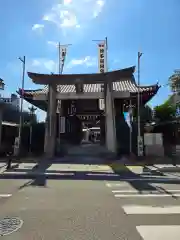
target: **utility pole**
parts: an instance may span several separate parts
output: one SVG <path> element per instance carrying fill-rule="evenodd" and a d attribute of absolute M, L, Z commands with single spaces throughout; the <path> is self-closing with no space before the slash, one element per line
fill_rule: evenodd
<path fill-rule="evenodd" d="M 129 135 L 130 133 L 129 138 L 130 136 L 129 147 L 130 156 L 132 153 L 132 123 L 133 109 L 132 103 L 131 96 L 130 97 L 129 106 L 130 104 L 129 109 L 129 120 L 130 126 L 129 131 L 130 129 Z"/>
<path fill-rule="evenodd" d="M 32 106 L 28 108 L 29 110 L 31 119 L 30 120 L 30 126 L 29 124 L 30 129 L 28 130 L 30 130 L 29 135 L 30 133 L 29 138 L 29 153 L 31 153 L 32 147 L 31 149 L 32 145 L 32 129 L 33 117 L 35 113 L 35 111 L 38 109 L 36 108 L 32 105 Z"/>
<path fill-rule="evenodd" d="M 22 63 L 22 72 L 23 70 L 22 75 L 21 89 L 22 93 L 21 91 L 20 107 L 20 119 L 19 123 L 18 136 L 18 154 L 20 154 L 21 138 L 22 127 L 23 121 L 23 115 L 22 117 L 23 109 L 23 103 L 24 88 L 25 72 L 25 66 L 26 62 L 25 55 L 23 58 L 19 57 L 19 59 Z"/>
<path fill-rule="evenodd" d="M 137 106 L 137 110 L 138 120 L 137 118 L 138 122 L 137 120 L 138 128 L 138 136 L 137 140 L 138 144 L 138 156 L 142 156 L 143 154 L 143 145 L 141 133 L 141 126 L 140 111 L 140 59 L 142 55 L 142 53 L 140 52 L 138 52 L 138 93 Z"/>
<path fill-rule="evenodd" d="M 0 146 L 1 146 L 2 132 L 2 122 L 3 110 L 1 107 L 0 112 Z M 5 86 L 3 79 L 0 78 L 0 90 L 4 90 L 4 86 Z"/>

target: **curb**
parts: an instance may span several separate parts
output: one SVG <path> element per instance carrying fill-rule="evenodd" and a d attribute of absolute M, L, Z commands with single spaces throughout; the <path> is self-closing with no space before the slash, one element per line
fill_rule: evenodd
<path fill-rule="evenodd" d="M 75 180 L 84 180 L 84 179 L 88 180 L 92 180 L 92 178 L 98 178 L 102 180 L 104 180 L 104 175 L 100 173 L 98 174 L 94 174 L 88 173 L 90 174 L 78 173 L 79 174 L 71 173 L 32 173 L 18 173 L 10 172 L 7 172 L 0 174 L 0 179 L 30 179 L 39 181 L 45 181 L 46 179 L 57 180 L 61 179 L 70 180 L 70 179 Z M 114 179 L 119 179 L 119 174 L 107 173 L 107 178 Z M 43 177 L 42 178 L 42 179 L 39 178 Z"/>
<path fill-rule="evenodd" d="M 3 174 L 6 170 L 6 168 L 7 164 L 5 164 L 1 167 L 0 168 L 0 174 Z"/>
<path fill-rule="evenodd" d="M 151 170 L 150 168 L 150 171 L 154 172 L 152 171 L 161 172 L 164 173 L 162 172 L 166 173 L 170 173 L 173 172 L 171 173 L 176 172 L 180 172 L 180 167 L 166 167 L 162 168 L 159 168 Z"/>

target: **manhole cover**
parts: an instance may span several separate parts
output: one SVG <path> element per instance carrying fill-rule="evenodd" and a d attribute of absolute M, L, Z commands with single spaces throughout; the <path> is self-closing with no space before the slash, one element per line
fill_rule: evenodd
<path fill-rule="evenodd" d="M 16 231 L 22 227 L 23 221 L 20 219 L 16 217 L 11 217 L 13 218 L 8 217 L 6 218 L 5 218 L 1 220 L 0 221 L 0 236 L 3 236 L 8 235 L 14 232 L 15 231 Z"/>

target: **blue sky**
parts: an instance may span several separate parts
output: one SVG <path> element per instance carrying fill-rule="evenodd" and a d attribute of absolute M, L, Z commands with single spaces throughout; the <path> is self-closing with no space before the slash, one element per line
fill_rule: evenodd
<path fill-rule="evenodd" d="M 1 0 L 0 9 L 0 30 L 1 34 L 0 41 L 0 78 L 4 79 L 6 88 L 3 94 L 7 96 L 18 89 L 21 83 L 21 63 L 17 58 L 26 55 L 26 70 L 44 73 L 57 72 L 58 52 L 55 44 L 59 41 L 63 44 L 73 44 L 68 48 L 68 52 L 64 72 L 69 73 L 74 73 L 97 72 L 97 45 L 91 40 L 96 39 L 104 39 L 107 35 L 109 48 L 108 55 L 108 66 L 110 70 L 137 65 L 137 52 L 142 50 L 143 54 L 141 61 L 141 84 L 147 85 L 156 83 L 158 81 L 162 85 L 167 83 L 169 76 L 173 73 L 174 69 L 180 69 L 180 27 L 179 29 L 180 16 L 179 12 L 180 6 L 179 0 L 106 0 L 33 0 L 29 1 L 21 0 Z M 162 87 L 158 94 L 150 103 L 153 106 L 161 103 L 167 98 L 170 93 L 167 87 Z M 25 89 L 32 89 L 39 88 L 39 86 L 32 84 L 31 80 L 26 76 L 25 83 Z M 38 116 L 41 120 L 45 115 L 38 111 Z M 29 105 L 25 104 L 26 109 Z"/>

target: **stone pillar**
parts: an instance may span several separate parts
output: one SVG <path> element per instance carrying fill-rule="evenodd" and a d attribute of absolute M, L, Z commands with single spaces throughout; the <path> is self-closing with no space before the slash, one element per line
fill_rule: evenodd
<path fill-rule="evenodd" d="M 2 117 L 3 111 L 4 110 L 0 109 L 0 146 L 1 148 L 2 138 Z"/>
<path fill-rule="evenodd" d="M 51 158 L 52 157 L 54 156 L 56 143 L 56 110 L 57 106 L 56 97 L 56 85 L 49 85 L 48 100 L 47 120 L 47 131 L 45 135 L 45 147 L 44 151 L 46 156 Z"/>
<path fill-rule="evenodd" d="M 112 82 L 108 83 L 106 83 L 105 92 L 105 121 L 106 139 L 106 146 L 108 150 L 114 153 L 116 153 L 116 133 L 115 124 L 115 120 L 114 111 L 115 113 L 114 106 L 114 99 L 112 93 Z"/>
<path fill-rule="evenodd" d="M 47 111 L 45 123 L 45 129 L 44 142 L 44 151 L 45 153 L 48 145 L 48 119 L 47 121 L 48 117 L 48 109 Z"/>

